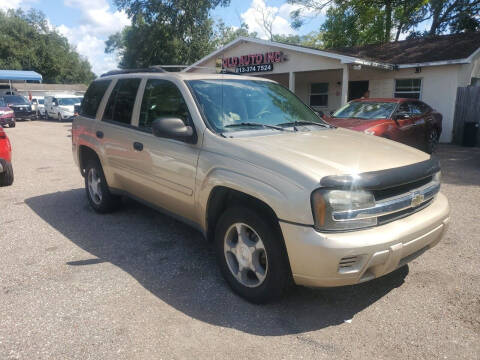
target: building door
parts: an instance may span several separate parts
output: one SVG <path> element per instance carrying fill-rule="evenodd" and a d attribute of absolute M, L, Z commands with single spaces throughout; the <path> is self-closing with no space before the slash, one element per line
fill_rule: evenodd
<path fill-rule="evenodd" d="M 350 81 L 349 84 L 348 101 L 360 98 L 364 96 L 365 92 L 369 90 L 369 81 Z"/>

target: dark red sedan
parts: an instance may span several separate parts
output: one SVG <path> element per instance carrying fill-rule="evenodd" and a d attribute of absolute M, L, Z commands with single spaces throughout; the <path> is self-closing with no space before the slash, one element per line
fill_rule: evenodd
<path fill-rule="evenodd" d="M 0 129 L 0 186 L 7 186 L 12 184 L 14 179 L 13 170 L 11 162 L 11 145 L 7 136 L 7 135 L 1 126 Z"/>
<path fill-rule="evenodd" d="M 426 104 L 418 100 L 402 98 L 394 99 L 371 98 L 353 100 L 329 116 L 323 116 L 326 121 L 335 126 L 363 132 L 367 134 L 379 136 L 403 143 L 412 146 L 429 153 L 434 151 L 440 137 L 442 129 L 442 115 Z"/>

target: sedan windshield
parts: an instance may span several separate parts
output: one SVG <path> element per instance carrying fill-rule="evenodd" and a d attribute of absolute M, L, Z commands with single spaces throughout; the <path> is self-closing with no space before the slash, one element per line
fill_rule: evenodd
<path fill-rule="evenodd" d="M 395 109 L 398 103 L 392 102 L 385 102 L 355 101 L 347 104 L 335 112 L 332 116 L 334 118 L 351 118 L 364 119 L 368 120 L 373 119 L 389 118 Z"/>
<path fill-rule="evenodd" d="M 29 103 L 26 99 L 21 96 L 12 95 L 8 95 L 4 97 L 4 99 L 7 104 L 20 105 L 29 105 Z"/>
<path fill-rule="evenodd" d="M 59 105 L 67 106 L 79 104 L 81 103 L 81 99 L 79 98 L 59 98 L 58 101 Z"/>
<path fill-rule="evenodd" d="M 214 130 L 221 133 L 251 129 L 257 130 L 274 129 L 279 127 L 294 127 L 302 123 L 310 123 L 328 126 L 308 107 L 304 104 L 292 93 L 280 85 L 272 82 L 252 80 L 218 80 L 193 80 L 188 82 L 208 122 Z"/>

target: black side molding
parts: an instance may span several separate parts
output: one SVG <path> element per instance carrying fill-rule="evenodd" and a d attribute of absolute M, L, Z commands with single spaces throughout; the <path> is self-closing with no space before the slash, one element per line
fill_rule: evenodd
<path fill-rule="evenodd" d="M 440 170 L 440 166 L 438 160 L 431 158 L 431 159 L 405 166 L 383 170 L 362 173 L 357 175 L 336 175 L 323 177 L 319 184 L 323 187 L 345 189 L 360 188 L 370 190 L 380 190 L 409 183 L 432 175 Z"/>

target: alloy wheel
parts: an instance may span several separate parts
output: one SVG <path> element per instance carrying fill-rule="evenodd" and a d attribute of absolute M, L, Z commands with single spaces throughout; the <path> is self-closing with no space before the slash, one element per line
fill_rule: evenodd
<path fill-rule="evenodd" d="M 96 168 L 90 168 L 87 175 L 87 180 L 89 193 L 92 200 L 96 205 L 100 205 L 102 201 L 101 179 Z"/>
<path fill-rule="evenodd" d="M 224 253 L 227 264 L 230 271 L 237 281 L 244 286 L 252 288 L 260 286 L 264 281 L 267 275 L 268 269 L 268 260 L 266 250 L 261 238 L 255 230 L 247 224 L 241 223 L 235 223 L 229 227 L 224 238 Z"/>

